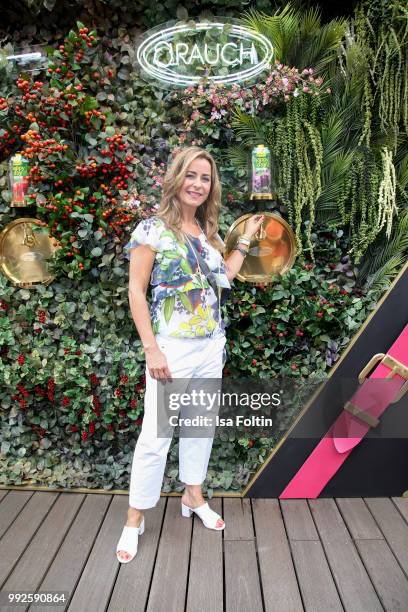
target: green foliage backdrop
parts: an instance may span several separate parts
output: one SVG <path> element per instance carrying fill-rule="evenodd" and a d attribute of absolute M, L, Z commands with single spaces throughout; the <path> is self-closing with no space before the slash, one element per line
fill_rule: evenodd
<path fill-rule="evenodd" d="M 199 11 L 195 2 L 178 9 L 171 2 L 135 23 L 145 3 L 132 3 L 135 13 L 121 13 L 115 0 L 84 5 L 74 1 L 85 23 L 63 32 L 59 2 L 45 1 L 20 3 L 37 19 L 15 31 L 4 44 L 2 54 L 29 41 L 49 43 L 49 67 L 42 75 L 16 77 L 7 61 L 0 62 L 0 218 L 1 228 L 28 211 L 11 207 L 6 173 L 9 154 L 23 150 L 31 162 L 32 215 L 43 220 L 62 246 L 51 264 L 56 279 L 49 285 L 20 289 L 1 276 L 0 331 L 1 424 L 0 483 L 127 488 L 132 452 L 143 419 L 144 359 L 128 305 L 128 265 L 121 250 L 136 222 L 153 212 L 159 201 L 162 178 L 173 149 L 193 141 L 209 149 L 217 159 L 223 183 L 222 235 L 242 213 L 251 210 L 247 201 L 247 155 L 251 144 L 261 138 L 272 148 L 278 200 L 268 205 L 289 219 L 296 230 L 300 256 L 293 270 L 269 287 L 251 287 L 236 280 L 232 299 L 225 308 L 229 356 L 224 376 L 303 377 L 317 381 L 326 375 L 366 317 L 406 256 L 408 215 L 405 189 L 408 176 L 406 149 L 406 76 L 401 78 L 407 49 L 399 2 L 385 15 L 396 36 L 390 39 L 380 2 L 362 7 L 353 20 L 323 23 L 315 9 L 305 10 L 286 5 L 273 11 L 268 3 L 253 3 L 245 21 L 274 40 L 281 56 L 269 74 L 253 88 L 212 88 L 204 83 L 191 91 L 165 92 L 140 79 L 134 63 L 134 38 L 142 29 L 172 17 L 184 18 Z M 248 438 L 243 432 L 215 439 L 205 488 L 210 496 L 214 490 L 240 490 L 266 457 L 277 439 Z M 180 490 L 177 466 L 178 441 L 173 441 L 165 476 L 163 491 Z M 236 15 L 236 2 L 209 5 L 217 15 L 224 10 Z M 372 29 L 384 38 L 382 55 L 374 53 L 376 42 Z M 393 106 L 386 101 L 393 87 Z"/>

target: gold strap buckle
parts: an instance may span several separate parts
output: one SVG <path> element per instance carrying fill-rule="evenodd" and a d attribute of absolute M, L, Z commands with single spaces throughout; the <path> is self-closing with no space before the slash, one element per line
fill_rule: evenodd
<path fill-rule="evenodd" d="M 373 428 L 379 424 L 379 419 L 370 414 L 359 407 L 349 401 L 345 403 L 344 409 L 363 422 Z"/>
<path fill-rule="evenodd" d="M 396 373 L 406 381 L 400 389 L 398 393 L 391 403 L 395 403 L 399 401 L 408 390 L 408 367 L 403 364 L 389 354 L 380 353 L 374 355 L 360 373 L 358 377 L 359 383 L 362 384 L 366 379 L 369 372 L 380 363 L 391 369 L 385 378 L 390 380 Z"/>

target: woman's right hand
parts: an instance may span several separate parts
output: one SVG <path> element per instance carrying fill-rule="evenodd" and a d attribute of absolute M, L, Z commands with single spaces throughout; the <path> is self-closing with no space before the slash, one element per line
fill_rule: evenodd
<path fill-rule="evenodd" d="M 146 363 L 148 369 L 151 377 L 158 380 L 167 380 L 172 383 L 172 376 L 170 371 L 168 367 L 167 358 L 158 346 L 149 349 L 145 351 Z"/>

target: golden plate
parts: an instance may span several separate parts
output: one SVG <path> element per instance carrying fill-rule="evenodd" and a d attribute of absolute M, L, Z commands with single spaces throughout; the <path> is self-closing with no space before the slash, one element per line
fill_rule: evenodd
<path fill-rule="evenodd" d="M 285 220 L 276 213 L 266 212 L 260 212 L 256 214 L 263 214 L 265 218 L 260 229 L 251 241 L 249 251 L 237 276 L 238 280 L 254 283 L 271 283 L 275 274 L 282 275 L 293 266 L 296 256 L 296 244 L 293 230 Z M 230 227 L 225 238 L 227 256 L 236 245 L 238 237 L 243 234 L 246 220 L 255 213 L 247 213 L 237 219 Z"/>
<path fill-rule="evenodd" d="M 47 259 L 60 247 L 60 243 L 49 235 L 47 224 L 35 218 L 19 218 L 8 224 L 0 234 L 0 259 L 1 271 L 15 286 L 27 287 L 37 283 L 48 284 L 55 278 L 48 271 Z"/>

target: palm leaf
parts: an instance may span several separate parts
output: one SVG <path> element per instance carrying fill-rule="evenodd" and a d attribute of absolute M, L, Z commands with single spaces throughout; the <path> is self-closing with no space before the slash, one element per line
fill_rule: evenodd
<path fill-rule="evenodd" d="M 266 135 L 265 132 L 265 124 L 260 118 L 252 116 L 239 109 L 233 112 L 232 126 L 237 134 L 242 140 L 244 144 L 251 146 L 259 139 L 264 140 Z"/>
<path fill-rule="evenodd" d="M 229 147 L 222 153 L 221 157 L 225 160 L 230 162 L 238 169 L 247 170 L 248 166 L 248 150 L 243 146 L 234 145 Z"/>
<path fill-rule="evenodd" d="M 393 265 L 401 265 L 406 260 L 408 252 L 408 209 L 405 209 L 395 224 L 390 240 L 384 244 L 384 231 L 369 248 L 364 258 L 362 266 L 359 272 L 359 279 L 364 282 L 365 281 L 372 283 L 377 279 L 381 279 L 381 275 L 388 277 Z M 375 280 L 369 281 L 370 278 Z M 395 262 L 390 264 L 388 262 Z"/>
<path fill-rule="evenodd" d="M 243 20 L 246 25 L 256 31 L 266 36 L 271 42 L 274 48 L 274 55 L 276 59 L 286 63 L 287 57 L 295 43 L 299 29 L 300 23 L 300 12 L 292 7 L 289 3 L 281 9 L 280 9 L 272 16 L 254 9 L 244 13 Z"/>
<path fill-rule="evenodd" d="M 379 269 L 376 272 L 369 276 L 366 282 L 366 288 L 379 293 L 383 293 L 386 291 L 406 260 L 406 257 L 402 255 L 395 255 L 390 259 Z"/>

